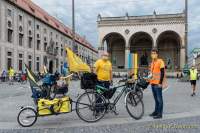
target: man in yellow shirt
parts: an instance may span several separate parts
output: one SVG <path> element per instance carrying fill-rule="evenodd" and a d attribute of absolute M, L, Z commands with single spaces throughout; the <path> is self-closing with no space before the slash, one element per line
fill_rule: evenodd
<path fill-rule="evenodd" d="M 97 60 L 94 65 L 95 70 L 94 70 L 97 75 L 98 83 L 100 85 L 104 87 L 109 89 L 110 85 L 110 84 L 112 81 L 112 65 L 110 61 L 109 60 L 109 54 L 106 52 L 105 51 L 102 55 L 101 59 Z"/>
<path fill-rule="evenodd" d="M 196 95 L 195 90 L 196 92 L 196 82 L 198 75 L 198 73 L 197 68 L 196 70 L 194 66 L 192 66 L 192 67 L 189 71 L 190 76 L 190 80 L 192 87 L 192 92 L 191 96 L 192 96 Z"/>

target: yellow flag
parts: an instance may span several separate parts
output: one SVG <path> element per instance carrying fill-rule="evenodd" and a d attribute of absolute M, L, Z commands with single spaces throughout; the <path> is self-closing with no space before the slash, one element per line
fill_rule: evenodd
<path fill-rule="evenodd" d="M 71 72 L 89 72 L 91 71 L 89 66 L 85 63 L 75 54 L 68 48 L 66 48 L 67 54 L 67 61 L 70 73 Z"/>

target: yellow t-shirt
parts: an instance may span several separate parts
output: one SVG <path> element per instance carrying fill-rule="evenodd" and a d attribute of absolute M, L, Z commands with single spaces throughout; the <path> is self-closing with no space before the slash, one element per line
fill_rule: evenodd
<path fill-rule="evenodd" d="M 9 72 L 9 76 L 12 77 L 13 77 L 15 73 L 14 70 L 15 69 L 10 69 Z"/>
<path fill-rule="evenodd" d="M 105 61 L 101 59 L 100 59 L 96 61 L 94 65 L 95 69 L 96 67 L 96 72 L 98 80 L 106 81 L 110 81 L 111 79 L 111 77 L 112 65 L 110 61 Z"/>

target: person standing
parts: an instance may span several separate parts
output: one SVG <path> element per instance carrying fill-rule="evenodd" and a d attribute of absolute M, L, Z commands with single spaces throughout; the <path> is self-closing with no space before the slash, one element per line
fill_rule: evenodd
<path fill-rule="evenodd" d="M 11 67 L 10 66 L 9 73 L 9 83 L 10 85 L 13 84 L 14 76 L 15 72 L 13 68 Z"/>
<path fill-rule="evenodd" d="M 196 95 L 196 91 L 195 93 L 196 89 L 196 81 L 198 76 L 198 72 L 196 68 L 195 70 L 195 68 L 193 65 L 189 71 L 190 79 L 190 80 L 192 88 L 192 92 L 191 96 L 195 96 Z"/>
<path fill-rule="evenodd" d="M 113 77 L 112 74 L 112 65 L 110 61 L 109 60 L 109 54 L 106 52 L 104 52 L 101 57 L 101 59 L 97 60 L 94 65 L 94 73 L 96 73 L 97 77 L 97 81 L 98 79 L 97 83 L 98 85 L 103 87 L 107 89 L 110 89 L 110 86 L 112 82 Z M 99 103 L 101 102 L 101 101 L 100 99 L 95 102 Z M 97 114 L 98 114 L 100 110 L 97 110 Z M 110 95 L 106 93 L 107 94 L 103 96 L 107 97 L 105 96 L 108 95 Z"/>
<path fill-rule="evenodd" d="M 149 80 L 152 87 L 152 91 L 155 103 L 155 107 L 154 111 L 149 115 L 155 119 L 161 119 L 163 114 L 163 102 L 162 89 L 162 85 L 165 74 L 165 65 L 163 60 L 159 58 L 158 57 L 158 50 L 156 49 L 152 49 L 151 54 L 152 62 L 150 68 L 150 76 L 149 74 L 150 79 L 151 80 Z"/>
<path fill-rule="evenodd" d="M 98 85 L 102 86 L 108 89 L 109 89 L 110 85 L 112 82 L 112 65 L 110 61 L 109 60 L 109 54 L 106 52 L 105 51 L 102 55 L 101 59 L 97 60 L 94 65 L 94 71 L 97 75 L 98 83 Z"/>
<path fill-rule="evenodd" d="M 6 77 L 7 75 L 6 70 L 3 70 L 1 76 L 2 74 L 2 82 L 5 82 L 6 81 Z"/>

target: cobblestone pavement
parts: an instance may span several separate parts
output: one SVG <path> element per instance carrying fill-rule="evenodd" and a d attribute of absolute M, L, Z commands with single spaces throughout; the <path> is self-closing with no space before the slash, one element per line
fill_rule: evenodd
<path fill-rule="evenodd" d="M 175 79 L 169 79 L 170 86 L 168 90 L 164 92 L 163 96 L 164 98 L 164 115 L 162 120 L 154 120 L 147 115 L 152 112 L 154 108 L 154 103 L 151 90 L 150 88 L 146 89 L 144 92 L 145 116 L 140 120 L 135 120 L 129 117 L 129 116 L 125 109 L 124 103 L 124 99 L 122 98 L 117 106 L 117 108 L 119 113 L 118 117 L 112 114 L 107 114 L 103 119 L 96 123 L 90 124 L 84 122 L 79 119 L 75 112 L 68 114 L 56 116 L 47 117 L 39 118 L 34 126 L 25 130 L 20 130 L 24 132 L 27 130 L 38 129 L 38 132 L 43 132 L 49 128 L 52 128 L 51 132 L 64 132 L 69 129 L 72 132 L 89 132 L 93 129 L 95 130 L 92 132 L 129 132 L 133 131 L 142 132 L 142 131 L 147 132 L 159 132 L 161 131 L 166 132 L 171 131 L 178 132 L 182 132 L 184 128 L 172 126 L 173 123 L 177 126 L 183 126 L 187 125 L 192 127 L 185 129 L 184 132 L 191 131 L 200 131 L 198 127 L 200 123 L 200 105 L 199 107 L 200 99 L 200 94 L 197 89 L 197 94 L 194 98 L 190 96 L 191 92 L 191 88 L 190 83 L 179 82 Z M 23 129 L 18 124 L 16 118 L 18 113 L 21 106 L 33 105 L 31 97 L 31 91 L 28 85 L 21 85 L 17 83 L 15 85 L 11 86 L 5 83 L 0 83 L 0 129 Z M 79 89 L 79 81 L 72 81 L 70 85 L 68 95 L 75 100 L 84 90 Z M 200 87 L 200 82 L 198 81 L 196 86 Z M 6 132 L 6 130 L 3 131 Z"/>

